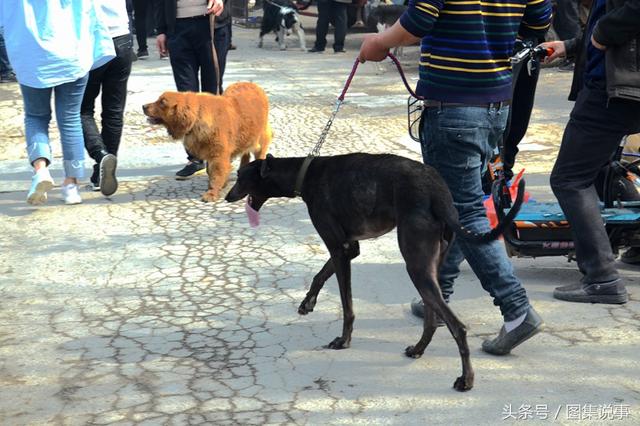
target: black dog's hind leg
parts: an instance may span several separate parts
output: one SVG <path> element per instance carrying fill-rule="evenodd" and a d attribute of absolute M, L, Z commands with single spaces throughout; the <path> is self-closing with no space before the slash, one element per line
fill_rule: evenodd
<path fill-rule="evenodd" d="M 454 388 L 459 391 L 466 391 L 473 387 L 474 374 L 470 360 L 470 354 L 466 337 L 466 327 L 456 316 L 443 299 L 437 280 L 437 273 L 451 241 L 450 232 L 437 229 L 425 222 L 425 218 L 411 218 L 398 224 L 398 237 L 401 252 L 405 260 L 410 277 L 421 296 L 425 307 L 425 311 L 430 313 L 425 318 L 423 334 L 416 345 L 408 347 L 405 352 L 410 357 L 420 357 L 431 340 L 436 328 L 435 315 L 438 314 L 444 321 L 458 346 L 462 362 L 462 375 L 455 380 Z"/>
<path fill-rule="evenodd" d="M 329 259 L 318 273 L 314 277 L 310 288 L 298 309 L 298 313 L 301 315 L 305 315 L 313 311 L 317 301 L 317 296 L 327 280 L 334 274 L 333 262 Z M 344 250 L 349 260 L 352 260 L 360 254 L 359 245 L 358 241 L 347 243 L 347 246 Z"/>

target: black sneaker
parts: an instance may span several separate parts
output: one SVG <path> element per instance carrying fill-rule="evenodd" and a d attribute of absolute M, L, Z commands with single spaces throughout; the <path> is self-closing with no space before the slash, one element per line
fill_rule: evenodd
<path fill-rule="evenodd" d="M 563 286 L 556 288 L 553 293 L 553 297 L 559 300 L 582 303 L 622 304 L 628 302 L 628 294 L 625 287 L 620 279 L 617 279 L 612 281 L 604 283 L 594 283 L 588 284 L 576 283 L 571 285 Z"/>
<path fill-rule="evenodd" d="M 315 47 L 312 48 L 307 51 L 310 53 L 319 53 L 324 52 L 325 49 L 322 49 Z"/>
<path fill-rule="evenodd" d="M 544 324 L 541 318 L 531 306 L 528 311 L 522 324 L 509 332 L 508 333 L 503 325 L 497 337 L 491 340 L 485 340 L 482 345 L 482 350 L 493 355 L 504 355 L 509 354 L 512 349 L 537 334 L 543 330 Z"/>
<path fill-rule="evenodd" d="M 343 48 L 339 49 L 334 49 L 334 53 L 338 54 L 339 53 L 346 53 L 346 50 Z"/>
<path fill-rule="evenodd" d="M 100 192 L 105 196 L 110 196 L 116 192 L 118 187 L 118 184 L 115 173 L 117 165 L 117 159 L 115 155 L 111 154 L 107 154 L 102 159 L 99 165 L 100 175 L 99 179 L 100 185 Z"/>
<path fill-rule="evenodd" d="M 139 49 L 137 53 L 137 58 L 140 59 L 145 59 L 149 57 L 149 54 L 147 49 Z"/>
<path fill-rule="evenodd" d="M 195 175 L 204 173 L 205 166 L 203 162 L 197 161 L 190 161 L 180 170 L 176 174 L 176 180 L 185 180 L 189 179 Z"/>
<path fill-rule="evenodd" d="M 99 164 L 94 164 L 93 167 L 93 171 L 92 175 L 90 179 L 90 184 L 88 185 L 88 189 L 95 192 L 100 191 L 100 180 L 99 182 L 100 175 L 100 171 Z"/>
<path fill-rule="evenodd" d="M 422 299 L 415 298 L 411 303 L 411 311 L 413 315 L 420 318 L 424 318 L 425 313 L 425 309 Z M 436 318 L 436 327 L 440 327 L 445 325 L 445 322 L 438 315 Z"/>

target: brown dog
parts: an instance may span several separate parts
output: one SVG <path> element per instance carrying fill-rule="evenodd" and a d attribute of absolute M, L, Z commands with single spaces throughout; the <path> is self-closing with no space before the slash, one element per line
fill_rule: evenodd
<path fill-rule="evenodd" d="M 209 187 L 202 197 L 203 201 L 208 202 L 216 200 L 227 180 L 231 169 L 231 160 L 241 154 L 241 166 L 250 162 L 250 152 L 257 159 L 264 159 L 272 138 L 272 133 L 268 120 L 268 99 L 264 91 L 255 83 L 244 82 L 231 84 L 221 96 L 205 93 L 183 92 L 164 92 L 157 101 L 143 106 L 143 110 L 151 124 L 163 124 L 173 139 L 182 139 L 186 150 L 192 155 L 207 162 L 207 172 L 209 176 Z"/>

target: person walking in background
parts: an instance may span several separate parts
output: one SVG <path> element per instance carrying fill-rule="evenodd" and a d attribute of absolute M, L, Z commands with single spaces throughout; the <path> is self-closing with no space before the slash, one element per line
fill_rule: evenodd
<path fill-rule="evenodd" d="M 556 299 L 572 302 L 615 304 L 627 303 L 629 296 L 617 269 L 609 238 L 600 212 L 599 199 L 594 183 L 600 170 L 613 156 L 623 136 L 640 132 L 640 57 L 637 52 L 640 41 L 640 0 L 613 1 L 609 0 L 593 0 L 586 28 L 580 37 L 569 40 L 543 43 L 544 47 L 551 48 L 555 51 L 546 61 L 561 57 L 575 58 L 575 68 L 569 100 L 576 101 L 564 132 L 559 152 L 550 177 L 551 187 L 571 227 L 578 267 L 583 276 L 579 282 L 556 288 L 553 295 Z"/>
<path fill-rule="evenodd" d="M 133 41 L 129 30 L 127 13 L 125 0 L 101 0 L 96 3 L 102 8 L 110 34 L 113 39 L 116 57 L 106 64 L 91 71 L 88 80 L 81 106 L 81 120 L 85 147 L 90 156 L 95 162 L 90 180 L 91 186 L 94 191 L 100 191 L 104 196 L 109 196 L 116 192 L 118 184 L 116 177 L 117 155 L 123 128 L 123 116 L 125 107 L 127 91 L 127 84 L 131 70 L 133 57 Z M 99 132 L 94 116 L 95 108 L 95 100 L 101 91 L 102 119 L 102 128 Z"/>
<path fill-rule="evenodd" d="M 164 0 L 159 10 L 157 45 L 160 55 L 169 55 L 174 80 L 178 91 L 207 92 L 214 94 L 222 91 L 222 83 L 230 41 L 230 30 L 231 18 L 227 0 Z M 176 173 L 176 179 L 184 180 L 204 171 L 204 162 L 187 152 L 188 163 Z M 215 14 L 214 43 L 220 73 L 217 77 L 212 52 L 209 15 Z"/>
<path fill-rule="evenodd" d="M 0 83 L 11 83 L 17 81 L 15 74 L 11 66 L 5 46 L 4 36 L 2 27 L 0 27 Z"/>
<path fill-rule="evenodd" d="M 318 0 L 317 4 L 318 12 L 318 17 L 316 27 L 316 39 L 313 48 L 308 51 L 312 53 L 324 52 L 327 42 L 326 38 L 330 21 L 334 24 L 334 42 L 333 47 L 334 53 L 345 53 L 345 43 L 347 28 L 347 9 L 349 4 L 351 4 L 351 0 Z"/>
<path fill-rule="evenodd" d="M 581 29 L 579 15 L 580 0 L 556 0 L 556 10 L 553 19 L 553 27 L 560 40 L 569 40 L 580 36 Z M 561 71 L 573 71 L 574 67 L 573 59 L 565 58 L 557 68 Z"/>
<path fill-rule="evenodd" d="M 381 33 L 365 36 L 359 55 L 360 62 L 384 60 L 391 47 L 411 45 L 421 40 L 421 56 L 417 94 L 425 99 L 420 131 L 423 160 L 439 172 L 451 191 L 461 224 L 471 232 L 484 233 L 490 229 L 483 202 L 482 176 L 506 128 L 512 94 L 512 77 L 510 59 L 517 36 L 528 39 L 544 37 L 551 20 L 551 6 L 549 0 L 517 1 L 505 4 L 466 1 L 444 2 L 438 0 L 411 1 L 403 15 L 393 26 Z M 478 244 L 456 238 L 439 268 L 438 280 L 444 299 L 448 301 L 453 292 L 453 282 L 459 275 L 461 262 L 466 259 L 485 290 L 492 296 L 494 304 L 500 307 L 504 322 L 496 338 L 483 341 L 482 350 L 495 355 L 504 355 L 542 330 L 543 321 L 531 305 L 525 290 L 516 276 L 502 244 L 498 240 Z M 424 324 L 433 326 L 434 312 L 426 312 L 423 303 L 414 301 L 412 310 L 431 319 Z"/>
<path fill-rule="evenodd" d="M 140 59 L 145 59 L 149 57 L 147 41 L 147 24 L 148 4 L 149 0 L 133 0 L 134 21 L 136 38 L 138 46 L 137 57 Z"/>
<path fill-rule="evenodd" d="M 29 161 L 35 171 L 26 201 L 31 204 L 41 204 L 47 200 L 47 193 L 54 185 L 49 169 L 52 159 L 48 128 L 51 118 L 51 98 L 54 94 L 56 116 L 61 139 L 65 177 L 62 188 L 63 199 L 66 204 L 77 204 L 82 201 L 78 188 L 78 181 L 84 175 L 84 148 L 80 115 L 80 107 L 90 68 L 102 65 L 114 57 L 113 41 L 93 2 L 76 1 L 66 2 L 51 0 L 35 3 L 15 0 L 3 0 L 0 4 L 0 24 L 10 36 L 6 40 L 7 53 L 20 85 L 24 105 L 26 142 Z"/>

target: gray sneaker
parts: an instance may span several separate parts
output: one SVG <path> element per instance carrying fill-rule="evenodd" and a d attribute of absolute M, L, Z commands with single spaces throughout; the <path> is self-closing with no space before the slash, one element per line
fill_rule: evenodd
<path fill-rule="evenodd" d="M 99 166 L 99 184 L 101 193 L 105 196 L 111 196 L 117 191 L 118 185 L 117 179 L 115 174 L 117 165 L 117 157 L 112 154 L 106 154 L 101 160 Z"/>
<path fill-rule="evenodd" d="M 532 307 L 530 307 L 522 324 L 511 331 L 507 333 L 504 325 L 501 329 L 498 336 L 491 340 L 485 340 L 482 345 L 482 350 L 493 355 L 504 355 L 509 354 L 512 349 L 535 335 L 543 330 L 544 324 L 541 318 Z"/>
<path fill-rule="evenodd" d="M 587 284 L 577 283 L 556 288 L 553 293 L 553 297 L 559 300 L 582 303 L 622 304 L 628 302 L 628 294 L 625 287 L 620 279 L 617 279 L 612 281 L 604 283 L 597 283 Z"/>

